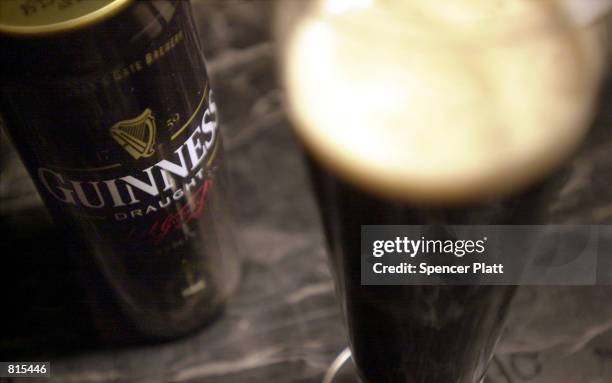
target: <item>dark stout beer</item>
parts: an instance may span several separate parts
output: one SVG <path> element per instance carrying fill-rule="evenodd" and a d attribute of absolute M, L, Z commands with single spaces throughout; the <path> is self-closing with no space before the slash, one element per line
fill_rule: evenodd
<path fill-rule="evenodd" d="M 392 201 L 370 195 L 347 183 L 311 160 L 310 165 L 312 179 L 321 209 L 332 262 L 335 270 L 337 291 L 343 300 L 353 358 L 365 382 L 430 382 L 435 383 L 458 382 L 477 382 L 483 376 L 494 346 L 502 330 L 506 311 L 515 288 L 510 286 L 361 286 L 360 240 L 361 224 L 380 225 L 408 224 L 423 225 L 507 223 L 519 223 L 526 201 L 506 201 L 502 204 L 475 205 L 458 208 L 427 208 Z"/>
<path fill-rule="evenodd" d="M 189 3 L 185 1 L 162 1 L 146 2 L 127 0 L 80 1 L 76 0 L 48 1 L 21 0 L 0 3 L 0 43 L 3 52 L 0 95 L 1 111 L 11 136 L 45 203 L 84 268 L 81 272 L 92 303 L 106 310 L 112 300 L 120 312 L 118 318 L 109 318 L 112 327 L 125 322 L 148 338 L 170 338 L 193 331 L 217 314 L 238 280 L 238 263 L 229 228 L 222 144 L 218 129 L 217 112 Z"/>

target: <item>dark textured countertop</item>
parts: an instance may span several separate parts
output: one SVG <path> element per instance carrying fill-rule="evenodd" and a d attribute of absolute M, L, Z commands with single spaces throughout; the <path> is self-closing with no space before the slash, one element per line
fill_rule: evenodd
<path fill-rule="evenodd" d="M 48 381 L 61 383 L 121 382 L 318 382 L 335 356 L 345 346 L 345 334 L 333 292 L 333 285 L 327 265 L 320 225 L 298 144 L 292 134 L 282 106 L 283 97 L 275 76 L 275 49 L 270 37 L 273 2 L 251 1 L 195 1 L 194 10 L 204 43 L 210 75 L 217 97 L 228 160 L 234 187 L 233 192 L 241 228 L 238 235 L 244 260 L 243 282 L 220 319 L 197 334 L 177 341 L 115 349 L 95 349 L 54 355 L 51 359 L 52 376 Z M 602 383 L 612 381 L 612 288 L 604 287 L 532 287 L 519 290 L 510 316 L 509 327 L 491 367 L 487 383 Z M 3 138 L 0 213 L 4 223 L 20 227 L 26 241 L 35 231 L 40 203 L 21 167 Z M 2 238 L 2 257 L 19 255 L 9 247 L 15 239 Z M 607 202 L 597 211 L 612 216 Z M 3 316 L 20 316 L 3 306 Z"/>

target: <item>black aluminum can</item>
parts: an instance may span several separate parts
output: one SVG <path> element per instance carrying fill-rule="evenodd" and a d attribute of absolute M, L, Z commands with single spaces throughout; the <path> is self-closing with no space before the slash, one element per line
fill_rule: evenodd
<path fill-rule="evenodd" d="M 227 178 L 224 172 L 222 144 L 218 129 L 217 112 L 189 2 L 185 1 L 77 0 L 20 0 L 0 3 L 0 44 L 2 51 L 0 109 L 9 133 L 57 226 L 61 229 L 80 266 L 77 270 L 89 297 L 110 337 L 122 322 L 146 338 L 165 339 L 188 333 L 206 323 L 218 313 L 239 279 L 239 262 L 232 237 L 227 205 Z M 110 315 L 112 305 L 118 313 Z"/>

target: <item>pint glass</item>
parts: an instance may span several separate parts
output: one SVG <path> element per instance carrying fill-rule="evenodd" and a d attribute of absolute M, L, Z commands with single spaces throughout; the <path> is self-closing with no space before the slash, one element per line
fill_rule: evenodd
<path fill-rule="evenodd" d="M 510 1 L 503 4 L 490 2 L 364 1 L 321 1 L 281 11 L 283 75 L 287 91 L 289 112 L 296 131 L 305 147 L 329 245 L 336 286 L 348 328 L 350 349 L 362 382 L 475 383 L 482 380 L 501 330 L 515 286 L 367 286 L 361 284 L 361 225 L 436 225 L 443 234 L 445 225 L 507 225 L 547 223 L 546 210 L 539 208 L 551 191 L 548 181 L 577 148 L 588 130 L 603 68 L 603 47 L 596 27 L 578 25 L 566 19 L 557 3 Z"/>

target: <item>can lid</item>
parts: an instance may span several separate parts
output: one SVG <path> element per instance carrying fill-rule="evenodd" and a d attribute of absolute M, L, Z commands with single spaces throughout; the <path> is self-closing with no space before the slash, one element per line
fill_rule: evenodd
<path fill-rule="evenodd" d="M 0 33 L 29 36 L 44 35 L 52 33 L 64 32 L 84 27 L 100 21 L 114 14 L 122 9 L 134 0 L 49 0 L 41 1 L 19 0 L 0 1 Z"/>

